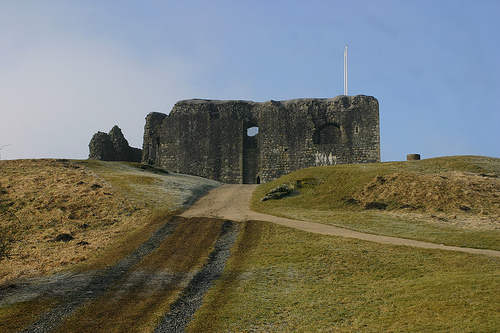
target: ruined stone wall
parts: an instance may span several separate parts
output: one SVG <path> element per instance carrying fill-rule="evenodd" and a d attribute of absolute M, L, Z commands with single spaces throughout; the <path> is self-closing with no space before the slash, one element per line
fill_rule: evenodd
<path fill-rule="evenodd" d="M 162 122 L 166 116 L 165 114 L 155 112 L 151 112 L 146 118 L 146 122 L 145 126 L 142 153 L 142 162 L 147 163 L 154 164 L 157 157 L 157 153 L 159 149 L 160 145 L 160 134 L 161 130 Z"/>
<path fill-rule="evenodd" d="M 128 142 L 125 138 L 120 128 L 115 125 L 108 134 L 103 132 L 99 132 L 95 133 L 89 144 L 89 159 L 109 161 L 118 161 L 141 162 L 142 153 L 141 149 L 130 147 Z"/>
<path fill-rule="evenodd" d="M 372 97 L 359 95 L 357 96 L 340 96 L 330 99 L 301 99 L 285 101 L 270 101 L 266 102 L 193 100 L 181 101 L 176 104 L 169 115 L 151 113 L 146 119 L 143 149 L 143 161 L 177 172 L 192 174 L 229 183 L 249 183 L 268 182 L 290 172 L 312 166 L 352 163 L 380 162 L 379 116 L 378 101 Z M 258 127 L 258 134 L 249 137 L 247 128 Z"/>

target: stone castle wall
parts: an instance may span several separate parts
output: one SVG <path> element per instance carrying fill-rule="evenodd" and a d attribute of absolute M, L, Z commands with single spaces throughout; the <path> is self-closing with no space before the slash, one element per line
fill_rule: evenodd
<path fill-rule="evenodd" d="M 169 115 L 158 113 L 150 113 L 146 119 L 142 161 L 177 172 L 192 174 L 228 183 L 253 183 L 268 182 L 293 171 L 313 166 L 353 163 L 380 162 L 379 109 L 378 102 L 374 97 L 359 95 L 357 96 L 340 96 L 330 99 L 300 99 L 284 101 L 270 101 L 261 103 L 242 101 L 188 100 L 177 102 Z M 258 134 L 253 134 L 258 127 Z M 255 131 L 249 133 L 249 128 Z"/>

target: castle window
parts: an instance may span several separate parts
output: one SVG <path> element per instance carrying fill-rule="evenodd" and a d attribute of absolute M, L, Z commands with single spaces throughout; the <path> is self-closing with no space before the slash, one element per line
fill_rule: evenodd
<path fill-rule="evenodd" d="M 254 149 L 258 147 L 258 141 L 257 143 L 258 138 L 257 135 L 259 132 L 259 127 L 255 126 L 251 126 L 253 127 L 248 127 L 245 133 L 246 134 L 244 140 L 244 147 L 247 149 Z"/>
<path fill-rule="evenodd" d="M 342 135 L 341 134 L 341 130 L 339 125 L 335 123 L 327 123 L 317 129 L 314 134 L 313 141 L 316 144 L 329 144 L 340 143 Z"/>
<path fill-rule="evenodd" d="M 357 126 L 355 126 L 355 134 L 359 134 L 359 127 Z"/>
<path fill-rule="evenodd" d="M 253 137 L 257 135 L 259 131 L 259 127 L 253 126 L 255 127 L 251 127 L 247 129 L 247 136 L 249 137 Z"/>

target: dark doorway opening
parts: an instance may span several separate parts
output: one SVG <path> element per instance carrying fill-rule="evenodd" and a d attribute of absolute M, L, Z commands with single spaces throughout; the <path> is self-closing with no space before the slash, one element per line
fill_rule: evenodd
<path fill-rule="evenodd" d="M 260 177 L 258 177 L 260 161 L 260 151 L 258 142 L 259 134 L 259 128 L 255 122 L 249 122 L 244 126 L 243 139 L 243 166 L 242 183 L 247 184 L 260 183 Z"/>

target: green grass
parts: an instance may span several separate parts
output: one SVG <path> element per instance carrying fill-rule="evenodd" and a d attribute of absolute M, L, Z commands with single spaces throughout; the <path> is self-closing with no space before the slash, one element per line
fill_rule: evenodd
<path fill-rule="evenodd" d="M 259 212 L 290 218 L 324 223 L 370 233 L 414 239 L 449 245 L 500 250 L 500 230 L 491 230 L 464 228 L 452 223 L 465 219 L 475 218 L 479 220 L 485 218 L 494 220 L 499 218 L 494 213 L 488 216 L 466 215 L 452 209 L 454 203 L 450 201 L 449 210 L 443 210 L 430 208 L 410 213 L 395 210 L 391 212 L 366 210 L 354 205 L 347 205 L 345 199 L 353 197 L 376 177 L 397 173 L 407 173 L 416 172 L 424 174 L 433 174 L 454 171 L 482 174 L 500 174 L 500 159 L 474 156 L 454 156 L 407 162 L 394 162 L 370 164 L 340 165 L 303 169 L 280 178 L 272 182 L 259 186 L 253 195 L 251 208 Z M 270 190 L 282 183 L 301 182 L 300 194 L 283 199 L 260 202 L 261 198 Z M 489 210 L 498 212 L 500 207 L 485 200 L 482 204 Z M 443 223 L 435 216 L 443 214 L 455 216 L 447 223 Z"/>
<path fill-rule="evenodd" d="M 271 214 L 305 221 L 317 222 L 350 229 L 353 230 L 372 234 L 385 235 L 453 246 L 490 249 L 495 250 L 500 250 L 500 230 L 483 230 L 461 229 L 431 220 L 426 219 L 406 218 L 390 214 L 370 211 L 355 212 L 345 211 L 331 211 L 305 210 L 293 207 L 282 208 L 278 207 L 270 211 Z"/>
<path fill-rule="evenodd" d="M 346 208 L 344 198 L 351 196 L 376 177 L 398 172 L 410 172 L 435 173 L 449 171 L 455 171 L 479 173 L 492 173 L 500 175 L 500 159 L 476 156 L 455 156 L 450 157 L 436 158 L 418 161 L 404 162 L 393 162 L 362 164 L 354 164 L 318 167 L 303 169 L 284 176 L 274 181 L 261 185 L 254 193 L 252 206 L 257 209 L 265 209 L 270 203 L 270 200 L 260 204 L 259 200 L 270 190 L 280 184 L 300 180 L 305 181 L 305 185 L 300 191 L 302 195 L 286 199 L 287 206 L 295 206 L 310 209 L 318 209 L 325 210 Z"/>
<path fill-rule="evenodd" d="M 209 292 L 202 307 L 189 328 L 189 332 L 428 332 L 494 332 L 500 330 L 500 314 L 497 307 L 500 301 L 500 259 L 436 250 L 428 250 L 378 244 L 337 237 L 317 235 L 262 222 L 248 222 L 240 235 L 222 278 Z"/>

